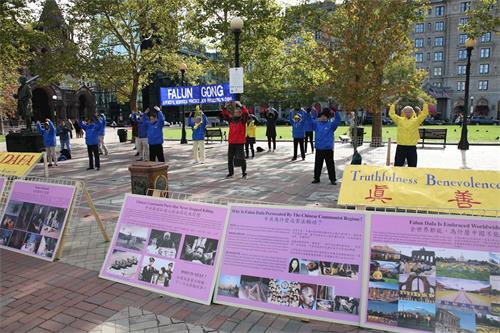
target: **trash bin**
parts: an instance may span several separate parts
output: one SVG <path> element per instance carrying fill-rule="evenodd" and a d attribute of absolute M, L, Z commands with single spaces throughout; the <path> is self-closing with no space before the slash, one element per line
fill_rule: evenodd
<path fill-rule="evenodd" d="M 118 129 L 117 133 L 119 137 L 119 141 L 122 142 L 126 142 L 127 140 L 127 129 Z"/>
<path fill-rule="evenodd" d="M 355 129 L 356 131 L 356 147 L 362 146 L 363 145 L 364 137 L 364 128 L 362 127 L 357 127 L 355 128 L 351 128 L 351 136 L 352 140 L 351 143 L 354 147 L 355 133 Z"/>
<path fill-rule="evenodd" d="M 8 152 L 30 152 L 37 153 L 43 151 L 43 139 L 40 133 L 36 132 L 28 131 L 23 131 L 19 132 L 13 132 L 6 135 L 6 147 Z"/>
<path fill-rule="evenodd" d="M 168 191 L 168 165 L 161 162 L 151 162 L 140 161 L 132 163 L 129 168 L 131 176 L 131 188 L 133 194 L 147 195 L 148 189 L 153 189 L 163 191 Z"/>

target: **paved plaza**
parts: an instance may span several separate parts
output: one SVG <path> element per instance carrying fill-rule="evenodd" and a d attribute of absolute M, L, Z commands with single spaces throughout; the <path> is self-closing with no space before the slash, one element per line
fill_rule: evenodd
<path fill-rule="evenodd" d="M 274 315 L 219 305 L 204 306 L 97 278 L 107 247 L 87 206 L 82 200 L 76 214 L 76 218 L 69 224 L 61 260 L 55 264 L 0 249 L 1 270 L 0 293 L 0 332 L 222 332 L 371 332 L 357 327 L 315 321 L 305 322 L 290 317 Z M 325 168 L 321 184 L 311 184 L 315 156 L 308 154 L 305 161 L 291 162 L 292 142 L 279 142 L 277 151 L 257 153 L 255 158 L 248 161 L 248 179 L 241 179 L 237 169 L 234 178 L 227 180 L 226 143 L 214 143 L 207 146 L 207 160 L 205 164 L 192 164 L 191 146 L 169 141 L 164 144 L 169 171 L 169 189 L 179 198 L 217 202 L 246 200 L 287 205 L 335 207 L 344 167 L 350 162 L 352 151 L 351 145 L 336 143 L 335 158 L 339 183 L 335 186 L 330 185 Z M 125 193 L 130 192 L 130 178 L 128 167 L 136 159 L 132 143 L 120 143 L 113 130 L 109 129 L 106 138 L 110 155 L 102 157 L 101 171 L 87 171 L 87 155 L 83 139 L 73 140 L 73 159 L 60 163 L 58 167 L 50 169 L 50 178 L 84 180 L 110 237 L 113 233 Z M 461 166 L 460 154 L 454 144 L 444 149 L 434 146 L 419 151 L 419 166 L 457 168 Z M 500 146 L 471 146 L 468 165 L 474 169 L 500 170 Z M 365 164 L 385 164 L 387 147 L 371 148 L 366 143 L 360 150 Z M 32 172 L 32 176 L 44 176 L 41 163 Z M 257 147 L 268 148 L 265 142 L 257 142 Z"/>

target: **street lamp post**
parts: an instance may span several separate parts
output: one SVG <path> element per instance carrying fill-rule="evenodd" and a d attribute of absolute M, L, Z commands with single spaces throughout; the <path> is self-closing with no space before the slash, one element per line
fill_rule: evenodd
<path fill-rule="evenodd" d="M 182 104 L 181 109 L 181 118 L 182 122 L 181 139 L 180 143 L 183 144 L 187 144 L 186 134 L 185 123 L 185 117 L 184 104 Z M 187 65 L 184 63 L 179 64 L 179 69 L 181 73 L 181 87 L 184 86 L 184 76 L 187 69 Z"/>
<path fill-rule="evenodd" d="M 240 35 L 242 29 L 244 25 L 244 21 L 239 17 L 233 17 L 230 22 L 230 27 L 234 34 L 235 40 L 235 51 L 234 55 L 235 59 L 235 67 L 240 67 L 240 55 L 239 51 Z M 236 94 L 236 100 L 239 101 L 240 99 L 240 94 Z"/>
<path fill-rule="evenodd" d="M 466 75 L 465 88 L 464 104 L 461 135 L 460 140 L 458 144 L 458 149 L 461 150 L 463 167 L 466 168 L 466 158 L 465 156 L 466 152 L 469 148 L 469 144 L 467 136 L 468 134 L 467 124 L 469 113 L 468 105 L 469 103 L 469 90 L 470 78 L 471 56 L 472 51 L 476 43 L 476 40 L 472 38 L 468 38 L 465 42 L 467 53 Z"/>

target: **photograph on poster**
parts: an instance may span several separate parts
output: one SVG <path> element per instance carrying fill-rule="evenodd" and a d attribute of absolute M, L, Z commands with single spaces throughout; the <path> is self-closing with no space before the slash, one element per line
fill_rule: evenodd
<path fill-rule="evenodd" d="M 476 332 L 476 320 L 474 312 L 468 311 L 467 312 L 452 308 L 453 309 L 447 309 L 438 307 L 436 314 L 436 323 L 435 332 L 438 333 L 461 332 Z"/>
<path fill-rule="evenodd" d="M 38 250 L 41 240 L 42 236 L 38 234 L 32 233 L 28 233 L 25 239 L 24 243 L 21 248 L 22 251 L 28 252 L 34 254 L 36 254 Z"/>
<path fill-rule="evenodd" d="M 111 256 L 107 270 L 109 273 L 129 278 L 134 277 L 137 271 L 138 263 L 138 255 L 135 253 L 114 249 Z"/>
<path fill-rule="evenodd" d="M 300 262 L 298 258 L 293 258 L 290 260 L 288 272 L 291 273 L 295 273 L 299 274 L 300 272 Z"/>
<path fill-rule="evenodd" d="M 393 303 L 397 303 L 397 302 L 399 298 L 399 290 L 397 289 L 387 289 L 374 287 L 370 287 L 369 290 L 369 294 L 368 296 L 369 300 L 386 302 Z"/>
<path fill-rule="evenodd" d="M 486 314 L 476 313 L 476 329 L 478 333 L 496 333 L 500 332 L 500 316 L 490 315 L 492 314 Z"/>
<path fill-rule="evenodd" d="M 134 225 L 129 225 L 125 224 L 121 225 L 120 229 L 116 243 L 116 246 L 134 250 L 141 251 L 145 246 L 148 234 L 148 228 L 143 227 Z"/>
<path fill-rule="evenodd" d="M 356 280 L 358 279 L 359 269 L 359 265 L 342 263 L 320 261 L 319 263 L 321 275 L 332 277 L 349 279 Z"/>
<path fill-rule="evenodd" d="M 345 312 L 345 313 L 358 315 L 359 313 L 359 308 L 360 302 L 359 298 L 355 298 L 348 296 L 340 296 L 340 295 L 335 297 L 334 311 L 341 312 Z"/>
<path fill-rule="evenodd" d="M 284 306 L 299 307 L 300 302 L 301 288 L 300 283 L 296 282 L 278 279 L 270 279 L 269 284 L 269 293 L 267 298 L 267 302 L 273 304 Z"/>
<path fill-rule="evenodd" d="M 17 216 L 8 215 L 4 215 L 1 225 L 1 229 L 2 228 L 9 230 L 13 230 L 15 222 L 16 222 L 17 218 Z"/>
<path fill-rule="evenodd" d="M 437 263 L 437 276 L 471 280 L 488 280 L 490 273 L 495 267 L 494 263 L 490 262 L 491 257 L 489 253 L 485 252 L 461 250 L 449 249 L 440 249 L 438 256 L 436 259 Z"/>
<path fill-rule="evenodd" d="M 8 247 L 11 247 L 16 249 L 20 249 L 24 243 L 24 240 L 26 236 L 26 232 L 17 230 L 14 230 L 12 235 L 10 238 L 8 245 Z"/>
<path fill-rule="evenodd" d="M 386 261 L 376 260 L 372 260 L 370 263 L 370 281 L 377 282 L 383 282 L 397 285 L 399 283 L 398 278 L 399 280 L 399 262 Z"/>
<path fill-rule="evenodd" d="M 335 288 L 332 286 L 327 286 L 319 285 L 317 291 L 317 310 L 322 311 L 326 311 L 333 312 L 335 303 Z"/>
<path fill-rule="evenodd" d="M 12 200 L 8 206 L 7 207 L 5 213 L 6 215 L 15 216 L 17 217 L 20 214 L 23 203 L 24 202 L 20 202 Z"/>
<path fill-rule="evenodd" d="M 397 246 L 396 248 L 400 253 L 400 265 L 399 274 L 416 274 L 420 276 L 436 276 L 436 255 L 435 251 L 422 247 L 404 246 Z"/>
<path fill-rule="evenodd" d="M 0 245 L 2 245 L 6 246 L 12 233 L 12 230 L 4 229 L 0 229 Z"/>
<path fill-rule="evenodd" d="M 175 258 L 177 254 L 179 247 L 182 235 L 178 233 L 174 233 L 160 230 L 152 229 L 149 238 L 148 242 L 147 251 L 150 254 L 168 258 Z"/>
<path fill-rule="evenodd" d="M 486 310 L 490 305 L 490 291 L 491 287 L 489 280 L 485 281 L 460 279 L 437 276 L 437 283 L 436 303 L 448 304 L 451 303 L 459 307 L 475 308 L 475 309 L 480 311 L 481 309 Z"/>
<path fill-rule="evenodd" d="M 436 278 L 432 276 L 423 275 L 419 275 L 415 273 L 411 273 L 407 274 L 400 274 L 399 279 L 400 290 L 399 293 L 399 300 L 405 300 L 430 303 L 435 303 Z"/>
<path fill-rule="evenodd" d="M 48 258 L 52 258 L 57 244 L 57 239 L 52 238 L 44 236 L 43 235 L 38 248 L 37 255 Z"/>
<path fill-rule="evenodd" d="M 195 236 L 191 235 L 186 235 L 184 241 L 180 259 L 186 261 L 207 265 L 213 265 L 216 257 L 216 252 L 218 244 L 217 240 L 208 238 Z"/>
<path fill-rule="evenodd" d="M 218 295 L 219 295 L 238 298 L 239 296 L 240 284 L 241 277 L 239 276 L 225 275 L 221 275 L 219 281 L 218 289 L 217 291 Z"/>
<path fill-rule="evenodd" d="M 22 207 L 17 219 L 16 222 L 15 228 L 19 230 L 27 230 L 30 224 L 34 210 L 36 204 L 25 202 L 22 205 Z M 11 202 L 15 202 L 13 199 Z"/>
<path fill-rule="evenodd" d="M 398 302 L 389 302 L 373 300 L 368 302 L 367 319 L 368 322 L 378 323 L 389 326 L 397 326 L 398 312 Z"/>
<path fill-rule="evenodd" d="M 372 244 L 371 249 L 371 259 L 373 260 L 390 261 L 399 262 L 400 260 L 400 252 L 394 248 L 388 245 L 384 244 Z"/>
<path fill-rule="evenodd" d="M 266 302 L 267 300 L 266 296 L 269 292 L 269 286 L 270 280 L 266 278 L 262 278 L 250 276 L 242 275 L 240 280 L 240 284 L 238 294 L 238 298 L 248 300 L 260 302 Z"/>
<path fill-rule="evenodd" d="M 140 272 L 138 278 L 139 281 L 150 283 L 150 284 L 162 287 L 169 287 L 170 282 L 172 278 L 174 271 L 174 262 L 169 260 L 154 257 L 150 256 L 144 256 L 140 267 Z"/>
<path fill-rule="evenodd" d="M 299 260 L 300 264 L 300 268 L 299 273 L 303 275 L 318 276 L 320 275 L 319 265 L 319 261 L 309 260 L 305 259 L 301 259 Z"/>
<path fill-rule="evenodd" d="M 398 305 L 398 326 L 417 330 L 435 332 L 435 320 L 436 308 L 435 304 L 419 302 L 399 300 Z"/>

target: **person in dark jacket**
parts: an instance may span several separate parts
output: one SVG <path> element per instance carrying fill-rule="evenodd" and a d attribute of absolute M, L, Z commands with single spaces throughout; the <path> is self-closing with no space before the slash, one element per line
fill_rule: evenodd
<path fill-rule="evenodd" d="M 71 148 L 70 139 L 72 139 L 72 131 L 71 129 L 65 121 L 61 119 L 57 128 L 57 135 L 59 136 L 60 140 L 61 150 L 66 149 L 70 152 L 71 152 Z"/>
<path fill-rule="evenodd" d="M 154 113 L 148 110 L 147 115 L 149 116 L 142 118 L 146 124 L 147 128 L 147 133 L 149 149 L 150 154 L 149 159 L 154 162 L 157 160 L 160 162 L 165 162 L 164 154 L 163 149 L 163 144 L 164 140 L 163 136 L 164 116 L 159 107 L 155 106 L 154 108 L 156 112 Z"/>
<path fill-rule="evenodd" d="M 307 147 L 308 141 L 310 142 L 311 150 L 312 153 L 314 153 L 314 147 L 313 122 L 316 120 L 317 116 L 316 112 L 314 108 L 309 108 L 306 110 L 305 125 L 304 123 L 305 131 L 304 150 L 306 154 L 307 152 Z"/>
<path fill-rule="evenodd" d="M 289 113 L 289 121 L 292 126 L 292 132 L 294 148 L 294 154 L 292 160 L 293 161 L 297 160 L 297 154 L 298 146 L 300 146 L 300 149 L 302 160 L 305 160 L 304 142 L 305 130 L 305 119 L 307 115 L 303 109 L 295 110 Z"/>
<path fill-rule="evenodd" d="M 201 115 L 197 115 L 193 122 L 193 113 L 190 114 L 188 120 L 188 124 L 192 129 L 193 152 L 193 156 L 195 163 L 199 163 L 201 160 L 201 164 L 204 164 L 205 160 L 205 130 L 208 123 L 208 119 L 204 113 L 200 111 Z"/>
<path fill-rule="evenodd" d="M 277 111 L 273 108 L 270 108 L 266 113 L 266 135 L 268 142 L 268 150 L 271 151 L 271 143 L 273 144 L 272 149 L 273 153 L 276 149 L 276 140 L 277 134 L 276 127 L 276 123 L 278 115 Z"/>
<path fill-rule="evenodd" d="M 95 166 L 98 171 L 100 168 L 99 147 L 98 149 L 99 141 L 99 132 L 103 124 L 95 115 L 87 122 L 80 121 L 80 126 L 85 132 L 85 140 L 87 147 L 88 154 L 89 160 L 89 166 L 86 170 L 90 170 L 94 169 L 94 159 L 95 161 Z"/>
<path fill-rule="evenodd" d="M 332 120 L 329 119 L 330 115 L 330 109 L 324 108 L 317 120 L 313 122 L 313 126 L 316 136 L 316 142 L 315 140 L 316 149 L 314 173 L 314 179 L 312 183 L 319 183 L 324 161 L 326 162 L 329 178 L 332 185 L 336 185 L 336 181 L 335 166 L 333 157 L 334 137 L 334 133 L 341 121 L 340 111 L 335 112 L 335 118 Z"/>
<path fill-rule="evenodd" d="M 135 142 L 139 158 L 137 161 L 149 161 L 149 150 L 147 130 L 147 124 L 145 120 L 147 116 L 146 112 L 149 112 L 149 108 L 147 108 L 144 113 L 140 112 L 137 114 L 132 112 L 132 117 L 133 121 L 137 123 L 138 129 L 137 137 Z"/>
<path fill-rule="evenodd" d="M 244 152 L 244 147 L 246 140 L 246 123 L 249 116 L 249 113 L 246 107 L 242 106 L 240 102 L 237 102 L 229 106 L 234 108 L 232 113 L 226 108 L 223 109 L 222 116 L 225 120 L 229 122 L 228 153 L 228 174 L 225 178 L 231 178 L 234 174 L 234 166 L 240 166 L 242 171 L 242 178 L 247 178 L 246 167 L 246 162 Z"/>
<path fill-rule="evenodd" d="M 36 123 L 38 130 L 43 137 L 43 141 L 47 156 L 48 162 L 48 166 L 52 168 L 52 162 L 54 162 L 54 165 L 57 166 L 57 158 L 55 150 L 56 146 L 56 130 L 53 123 L 50 119 L 46 119 L 46 120 L 43 126 L 41 126 L 40 121 Z"/>

